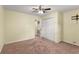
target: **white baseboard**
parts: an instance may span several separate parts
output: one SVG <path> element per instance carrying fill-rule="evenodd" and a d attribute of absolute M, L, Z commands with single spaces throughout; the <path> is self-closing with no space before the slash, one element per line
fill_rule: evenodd
<path fill-rule="evenodd" d="M 62 42 L 60 40 L 56 40 L 53 42 L 57 43 Z"/>
<path fill-rule="evenodd" d="M 1 46 L 0 47 L 0 54 L 3 48 L 4 44 Z"/>
<path fill-rule="evenodd" d="M 41 36 L 43 38 L 54 42 L 57 43 L 61 42 L 62 41 L 56 40 L 51 40 Z"/>
<path fill-rule="evenodd" d="M 79 46 L 78 40 L 75 44 L 73 41 L 68 41 L 64 40 L 62 41 L 73 45 Z"/>
<path fill-rule="evenodd" d="M 36 38 L 34 37 L 30 38 L 24 38 L 17 40 L 6 42 L 4 43 L 7 44 L 18 42 L 26 40 L 30 40 Z"/>

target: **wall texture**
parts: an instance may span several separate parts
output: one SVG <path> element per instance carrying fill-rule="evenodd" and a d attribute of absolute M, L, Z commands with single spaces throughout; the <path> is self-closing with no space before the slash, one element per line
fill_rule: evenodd
<path fill-rule="evenodd" d="M 79 14 L 79 9 L 76 10 L 68 11 L 69 12 L 64 12 L 64 18 L 63 25 L 64 23 L 63 30 L 64 31 L 63 35 L 64 33 L 63 38 L 64 36 L 63 41 L 73 44 L 78 45 L 79 45 L 79 20 L 77 24 L 75 20 L 71 20 L 71 16 L 76 16 L 74 15 Z"/>
<path fill-rule="evenodd" d="M 3 8 L 4 7 L 0 6 L 0 53 L 4 44 L 4 22 L 3 15 L 4 17 L 3 9 Z"/>
<path fill-rule="evenodd" d="M 18 41 L 30 39 L 35 38 L 35 19 L 39 20 L 38 19 L 40 18 L 37 16 L 35 16 L 22 13 L 14 11 L 6 10 L 5 11 L 5 32 L 6 36 L 5 34 L 6 38 L 5 36 L 6 41 L 5 42 L 6 44 L 9 43 Z"/>
<path fill-rule="evenodd" d="M 63 12 L 58 12 L 58 14 L 57 12 L 58 16 L 57 19 L 58 17 L 58 22 L 59 34 L 60 41 L 64 40 L 63 39 Z"/>
<path fill-rule="evenodd" d="M 55 33 L 56 34 L 55 38 L 55 42 L 58 42 L 62 40 L 65 42 L 71 43 L 72 44 L 79 45 L 79 20 L 77 24 L 76 22 L 71 20 L 71 16 L 73 16 L 77 14 L 79 14 L 79 9 L 74 10 L 65 12 L 64 13 L 58 12 L 53 12 L 49 15 L 40 17 L 27 14 L 26 14 L 19 12 L 9 10 L 5 10 L 3 14 L 3 10 L 2 6 L 0 6 L 0 52 L 2 48 L 4 43 L 4 31 L 5 33 L 5 42 L 6 44 L 9 43 L 18 41 L 30 39 L 35 38 L 35 32 L 36 28 L 35 30 L 36 24 L 35 23 L 35 19 L 39 20 L 43 19 L 41 20 L 45 20 L 45 19 L 54 17 L 54 21 L 55 19 L 57 23 Z M 3 20 L 3 15 L 4 15 L 4 19 L 6 20 Z M 5 24 L 5 29 L 4 27 Z M 5 16 L 4 14 L 5 13 Z"/>

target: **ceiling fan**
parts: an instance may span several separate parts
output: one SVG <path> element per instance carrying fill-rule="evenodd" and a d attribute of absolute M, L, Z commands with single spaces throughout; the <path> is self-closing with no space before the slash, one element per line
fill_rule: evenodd
<path fill-rule="evenodd" d="M 33 12 L 37 13 L 42 14 L 46 13 L 48 10 L 51 10 L 51 8 L 44 8 L 40 5 L 39 4 L 38 8 L 32 8 Z"/>

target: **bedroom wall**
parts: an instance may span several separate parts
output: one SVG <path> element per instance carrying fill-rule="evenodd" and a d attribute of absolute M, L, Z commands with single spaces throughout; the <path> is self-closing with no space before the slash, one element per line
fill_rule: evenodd
<path fill-rule="evenodd" d="M 64 12 L 64 22 L 63 20 L 64 27 L 63 25 L 64 30 L 63 28 L 64 33 L 62 34 L 64 34 L 64 38 L 63 41 L 69 43 L 74 44 L 79 46 L 79 20 L 77 24 L 75 20 L 71 20 L 71 16 L 75 16 L 77 13 L 79 16 L 79 9 L 77 9 L 75 10 Z"/>
<path fill-rule="evenodd" d="M 24 40 L 26 40 L 30 39 L 35 38 L 35 19 L 39 20 L 40 18 L 40 17 L 27 14 L 19 12 L 9 10 L 5 10 L 5 30 L 6 36 L 5 34 L 6 38 L 5 36 L 6 42 L 5 40 L 6 45 L 8 43 Z"/>
<path fill-rule="evenodd" d="M 0 6 L 0 53 L 4 44 L 4 17 L 3 19 L 4 15 L 3 11 L 4 11 L 2 6 Z"/>
<path fill-rule="evenodd" d="M 58 12 L 58 16 L 57 19 L 58 17 L 58 22 L 59 34 L 60 41 L 64 40 L 63 39 L 63 12 Z"/>

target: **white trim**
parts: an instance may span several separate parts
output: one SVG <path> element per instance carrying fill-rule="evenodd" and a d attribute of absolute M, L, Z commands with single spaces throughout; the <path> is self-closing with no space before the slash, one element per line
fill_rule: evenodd
<path fill-rule="evenodd" d="M 0 47 L 0 54 L 3 48 L 4 44 Z"/>
<path fill-rule="evenodd" d="M 26 40 L 30 40 L 36 38 L 34 37 L 32 38 L 28 38 L 30 39 L 25 38 L 21 40 L 18 40 L 6 42 L 4 43 L 7 44 L 18 42 Z"/>
<path fill-rule="evenodd" d="M 63 42 L 68 43 L 74 45 L 79 46 L 79 43 L 76 42 L 76 43 L 65 40 L 63 40 Z"/>

